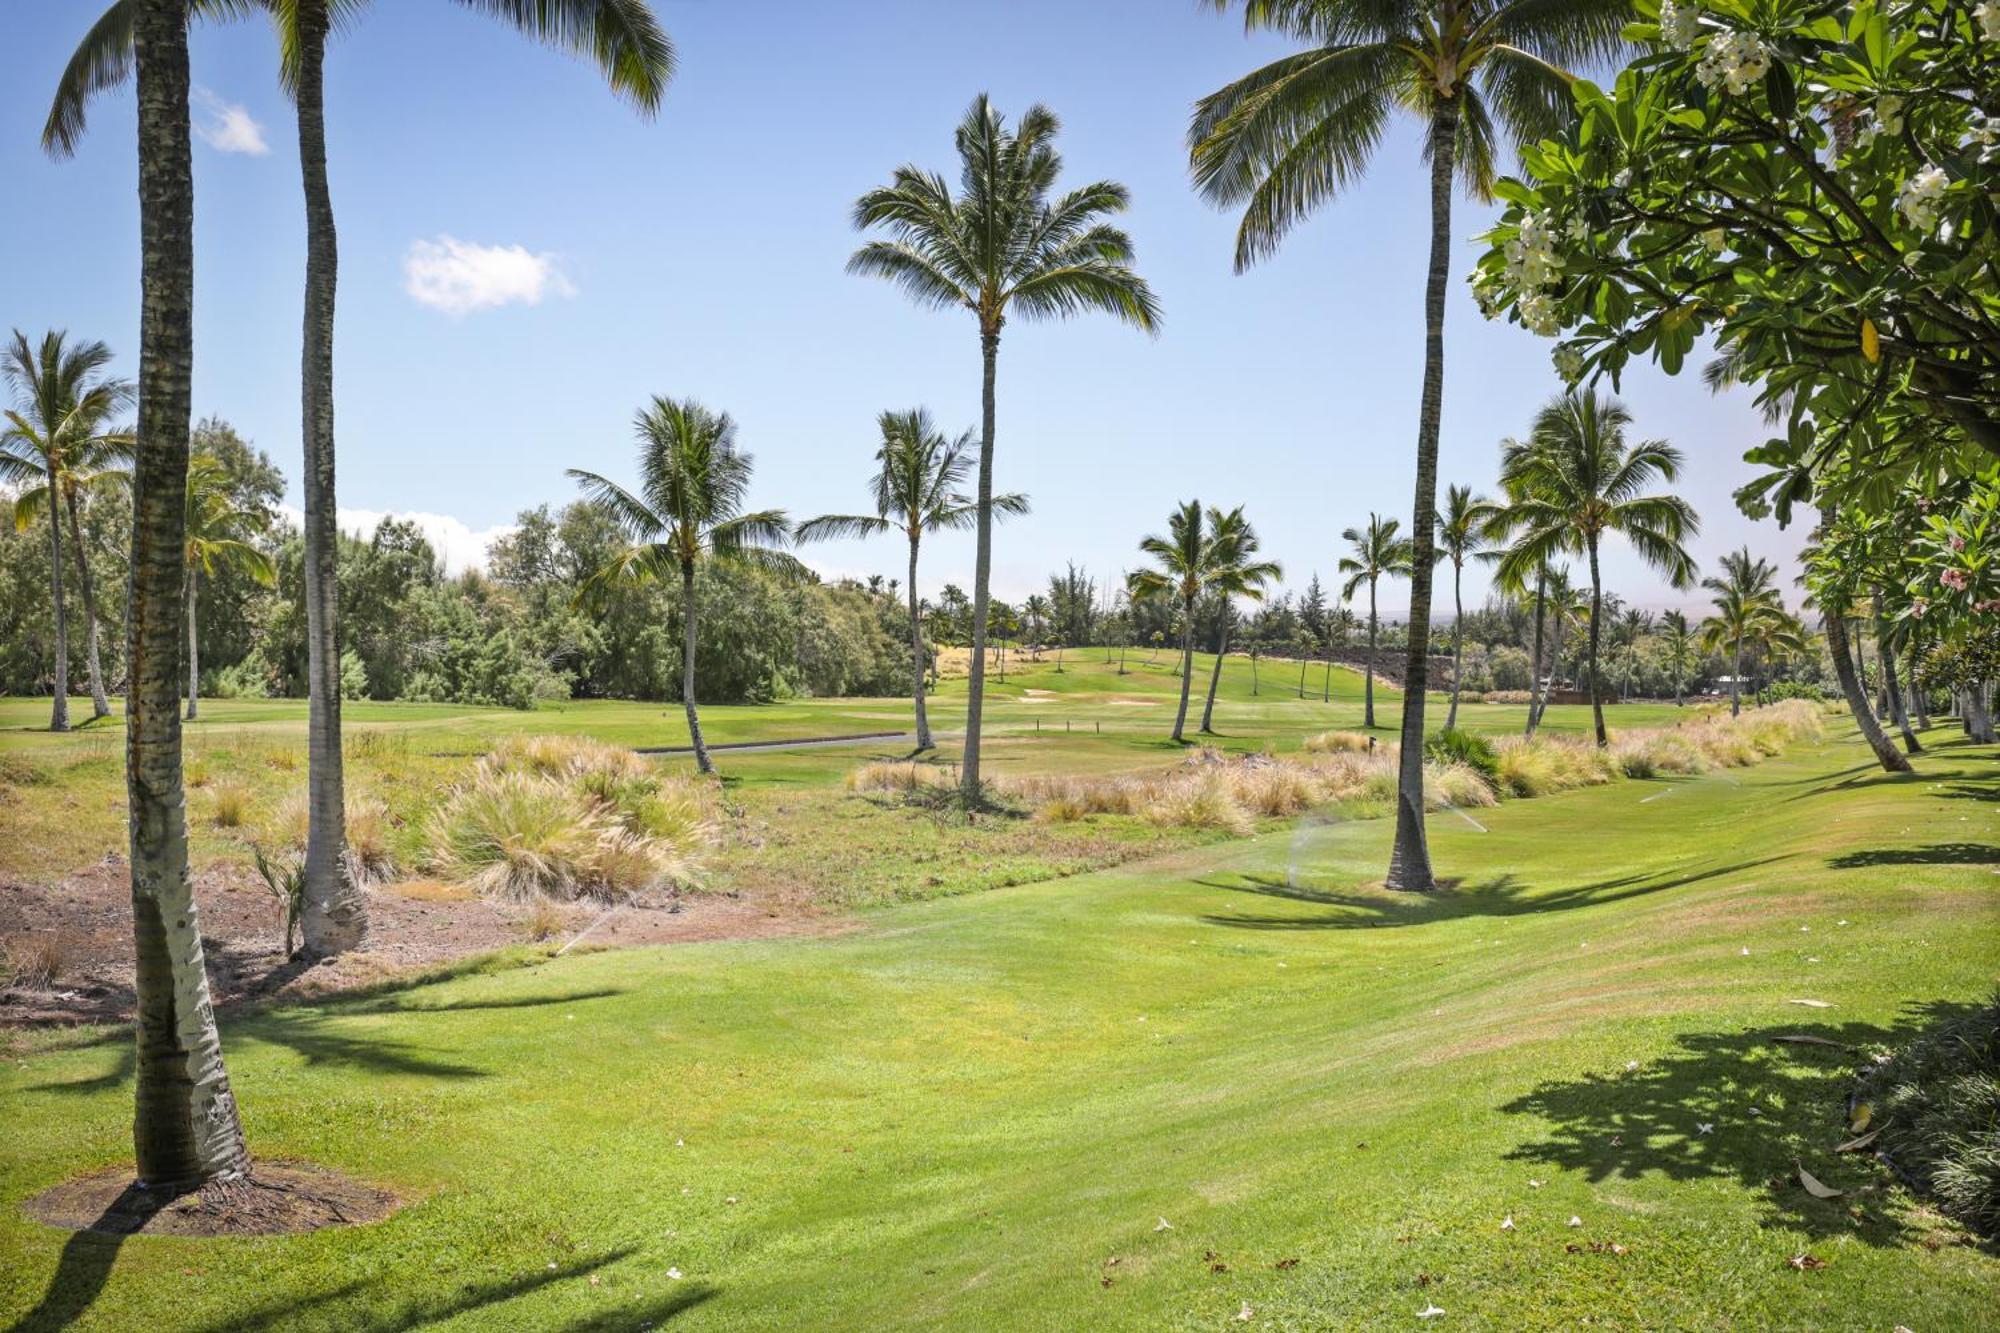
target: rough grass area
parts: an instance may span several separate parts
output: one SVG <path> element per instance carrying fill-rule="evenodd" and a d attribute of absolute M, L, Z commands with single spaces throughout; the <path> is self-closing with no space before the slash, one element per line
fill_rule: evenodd
<path fill-rule="evenodd" d="M 1856 1109 L 1881 1136 L 1879 1150 L 1944 1212 L 1988 1238 L 2000 1241 L 2000 998 L 1993 1003 L 1939 1024 L 1870 1070 L 1856 1096 Z"/>
<path fill-rule="evenodd" d="M 390 1189 L 408 1205 L 375 1225 L 231 1242 L 148 1236 L 88 1249 L 20 1214 L 23 1200 L 129 1154 L 131 1040 L 122 1030 L 39 1035 L 0 1066 L 0 1326 L 37 1310 L 80 1311 L 79 1329 L 719 1328 L 1321 1329 L 1427 1327 L 1493 1329 L 1982 1329 L 2000 1327 L 2000 1263 L 1866 1153 L 1844 1153 L 1850 1092 L 1870 1056 L 1990 999 L 2000 953 L 2000 813 L 1991 751 L 1936 745 L 1913 778 L 1886 778 L 1848 737 L 1690 779 L 1607 783 L 1432 823 L 1432 852 L 1454 890 L 1417 899 L 1378 890 L 1390 822 L 1317 820 L 1085 876 L 883 910 L 843 936 L 581 954 L 326 1002 L 226 1014 L 223 1033 L 252 1144 L 261 1155 L 313 1161 Z M 827 800 L 909 824 L 908 813 L 828 790 Z M 1841 1196 L 1819 1199 L 1800 1186 L 1800 1165 Z M 840 856 L 849 830 L 830 827 L 821 855 Z"/>

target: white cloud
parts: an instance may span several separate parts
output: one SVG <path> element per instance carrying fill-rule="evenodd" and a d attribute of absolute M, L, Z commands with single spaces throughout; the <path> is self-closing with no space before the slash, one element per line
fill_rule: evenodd
<path fill-rule="evenodd" d="M 261 156 L 270 152 L 263 128 L 243 105 L 228 102 L 207 88 L 196 87 L 192 101 L 202 114 L 193 127 L 196 135 L 217 151 Z"/>
<path fill-rule="evenodd" d="M 337 510 L 337 523 L 342 532 L 368 538 L 387 517 L 416 525 L 442 560 L 448 573 L 456 575 L 470 569 L 484 569 L 490 548 L 495 541 L 515 531 L 516 525 L 506 524 L 475 530 L 454 516 L 418 511 L 381 511 L 341 508 Z M 280 505 L 279 511 L 283 518 L 295 527 L 301 525 L 303 514 L 291 505 Z"/>
<path fill-rule="evenodd" d="M 419 303 L 456 315 L 515 303 L 539 305 L 545 295 L 572 296 L 575 290 L 557 266 L 555 255 L 532 253 L 521 246 L 484 246 L 441 234 L 434 240 L 414 240 L 404 260 L 405 291 Z"/>

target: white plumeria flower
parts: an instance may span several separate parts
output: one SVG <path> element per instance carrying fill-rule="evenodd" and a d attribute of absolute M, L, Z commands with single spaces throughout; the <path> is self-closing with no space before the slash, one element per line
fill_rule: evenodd
<path fill-rule="evenodd" d="M 1447 1312 L 1433 1304 L 1428 1304 L 1425 1308 L 1417 1312 L 1417 1317 L 1421 1319 L 1431 1319 L 1443 1316 Z"/>
<path fill-rule="evenodd" d="M 1583 1226 L 1582 1218 L 1574 1214 L 1569 1220 L 1567 1225 L 1572 1228 L 1579 1228 Z"/>
<path fill-rule="evenodd" d="M 2000 43 L 2000 3 L 1995 0 L 1984 0 L 1973 12 L 1979 26 L 1982 40 Z"/>
<path fill-rule="evenodd" d="M 1711 39 L 1696 71 L 1696 77 L 1707 88 L 1723 87 L 1730 95 L 1740 95 L 1755 85 L 1770 68 L 1770 52 L 1754 33 L 1731 31 Z"/>
<path fill-rule="evenodd" d="M 1574 384 L 1582 375 L 1584 368 L 1584 356 L 1581 350 L 1571 344 L 1562 344 L 1555 349 L 1552 355 L 1554 367 L 1560 376 L 1567 382 Z"/>
<path fill-rule="evenodd" d="M 1881 132 L 1894 136 L 1902 134 L 1904 126 L 1903 109 L 1906 101 L 1902 97 L 1891 94 L 1885 94 L 1877 99 L 1875 113 Z"/>
<path fill-rule="evenodd" d="M 1504 1231 L 1511 1231 L 1516 1229 L 1515 1222 L 1511 1215 L 1506 1215 L 1500 1225 L 1500 1229 Z"/>
<path fill-rule="evenodd" d="M 682 1279 L 683 1275 L 681 1271 L 676 1267 L 671 1267 L 666 1270 L 666 1276 L 671 1280 L 677 1281 Z"/>
<path fill-rule="evenodd" d="M 1922 169 L 1907 181 L 1899 194 L 1895 205 L 1910 227 L 1917 231 L 1928 232 L 1935 230 L 1939 221 L 1943 196 L 1950 182 L 1944 171 L 1935 165 Z"/>
<path fill-rule="evenodd" d="M 1675 0 L 1663 0 L 1660 10 L 1659 21 L 1662 41 L 1670 48 L 1681 52 L 1691 49 L 1700 32 L 1700 6 L 1691 0 L 1684 5 Z"/>
<path fill-rule="evenodd" d="M 1711 1135 L 1715 1128 L 1714 1122 L 1699 1122 L 1697 1125 L 1697 1135 L 1702 1136 Z"/>

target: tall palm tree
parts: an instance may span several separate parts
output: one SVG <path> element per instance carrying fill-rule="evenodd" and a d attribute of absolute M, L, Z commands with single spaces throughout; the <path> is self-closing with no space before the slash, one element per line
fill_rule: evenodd
<path fill-rule="evenodd" d="M 877 420 L 882 442 L 875 453 L 879 468 L 870 481 L 876 515 L 826 515 L 800 525 L 797 535 L 801 541 L 902 531 L 908 542 L 907 596 L 910 619 L 917 751 L 935 749 L 928 721 L 924 684 L 927 655 L 917 584 L 919 552 L 924 533 L 969 528 L 976 520 L 976 502 L 961 492 L 971 465 L 972 432 L 968 431 L 951 441 L 935 425 L 927 409 L 917 408 L 900 412 L 884 411 Z M 1030 511 L 1027 496 L 1011 493 L 992 497 L 993 510 L 1004 515 L 1023 515 Z"/>
<path fill-rule="evenodd" d="M 1635 607 L 1628 607 L 1623 610 L 1617 620 L 1617 629 L 1624 662 L 1624 677 L 1620 696 L 1629 701 L 1641 643 L 1653 632 L 1654 620 L 1652 615 Z"/>
<path fill-rule="evenodd" d="M 1776 585 L 1776 567 L 1771 562 L 1751 555 L 1746 546 L 1721 557 L 1722 576 L 1702 579 L 1702 586 L 1713 593 L 1712 603 L 1716 611 L 1702 624 L 1703 644 L 1711 650 L 1728 650 L 1731 655 L 1731 716 L 1740 714 L 1745 643 L 1753 643 L 1775 618 L 1786 616 Z"/>
<path fill-rule="evenodd" d="M 141 324 L 128 631 L 127 782 L 136 967 L 135 1152 L 139 1184 L 165 1191 L 244 1176 L 250 1164 L 210 1002 L 202 940 L 189 869 L 179 699 L 181 592 L 185 479 L 190 447 L 193 302 L 193 194 L 186 0 L 133 0 L 131 31 L 137 69 L 137 124 L 141 241 Z"/>
<path fill-rule="evenodd" d="M 753 468 L 753 457 L 736 449 L 734 421 L 725 413 L 715 413 L 698 402 L 657 396 L 635 416 L 640 482 L 636 493 L 594 472 L 570 468 L 565 473 L 620 526 L 629 542 L 585 583 L 586 598 L 617 582 L 643 584 L 679 577 L 683 626 L 682 694 L 691 741 L 701 773 L 715 772 L 701 729 L 696 699 L 697 571 L 706 560 L 747 563 L 796 572 L 798 563 L 778 550 L 791 540 L 791 525 L 783 510 L 743 511 Z"/>
<path fill-rule="evenodd" d="M 1255 559 L 1262 543 L 1240 506 L 1226 513 L 1211 509 L 1212 540 L 1216 551 L 1208 588 L 1222 597 L 1221 632 L 1206 698 L 1199 732 L 1212 735 L 1212 719 L 1222 665 L 1228 649 L 1236 596 L 1255 602 L 1263 600 L 1266 585 L 1282 578 L 1282 566 L 1274 561 Z M 1255 670 L 1255 646 L 1252 650 L 1253 678 Z"/>
<path fill-rule="evenodd" d="M 1341 535 L 1350 545 L 1352 554 L 1339 559 L 1338 571 L 1348 576 L 1340 590 L 1343 601 L 1350 600 L 1363 583 L 1367 584 L 1369 600 L 1368 621 L 1368 656 L 1365 670 L 1364 727 L 1376 727 L 1373 685 L 1379 630 L 1377 594 L 1380 577 L 1412 577 L 1415 544 L 1400 535 L 1400 520 L 1372 513 L 1366 529 L 1347 528 Z M 1423 688 L 1421 678 L 1413 688 Z M 1406 680 L 1406 690 L 1413 687 Z"/>
<path fill-rule="evenodd" d="M 323 68 L 327 39 L 334 27 L 358 17 L 368 0 L 183 0 L 192 14 L 224 19 L 264 10 L 272 18 L 280 42 L 280 80 L 295 102 L 306 217 L 306 251 L 302 363 L 304 585 L 308 627 L 308 830 L 302 935 L 309 958 L 361 947 L 367 936 L 366 904 L 346 858 L 340 706 L 333 376 L 337 241 L 327 170 Z M 551 45 L 595 60 L 614 88 L 650 115 L 673 73 L 674 49 L 644 0 L 459 0 Z M 140 0 L 115 0 L 84 38 L 64 72 L 42 135 L 45 149 L 58 157 L 72 153 L 84 130 L 88 98 L 123 81 L 131 64 L 133 10 Z"/>
<path fill-rule="evenodd" d="M 1673 677 L 1675 703 L 1678 708 L 1684 704 L 1684 688 L 1687 672 L 1698 651 L 1698 634 L 1684 613 L 1678 610 L 1670 610 L 1662 614 L 1661 627 L 1666 658 Z"/>
<path fill-rule="evenodd" d="M 882 228 L 888 237 L 868 242 L 849 259 L 848 271 L 890 280 L 922 307 L 969 310 L 977 321 L 982 357 L 982 416 L 978 473 L 972 647 L 961 786 L 968 804 L 980 800 L 980 749 L 991 563 L 996 364 L 1001 331 L 1010 315 L 1047 319 L 1098 310 L 1151 333 L 1159 325 L 1159 305 L 1150 288 L 1130 267 L 1134 252 L 1128 236 L 1103 219 L 1128 207 L 1126 188 L 1109 180 L 1089 184 L 1050 199 L 1062 162 L 1053 145 L 1060 124 L 1048 109 L 1033 105 L 1012 130 L 982 92 L 972 103 L 954 136 L 962 180 L 956 196 L 943 176 L 908 165 L 896 169 L 889 185 L 863 194 L 853 209 L 856 228 Z"/>
<path fill-rule="evenodd" d="M 79 491 L 129 457 L 129 437 L 107 430 L 108 419 L 133 401 L 131 383 L 103 374 L 113 354 L 100 340 L 70 344 L 64 331 L 48 331 L 36 347 L 17 329 L 0 355 L 0 367 L 14 400 L 0 432 L 0 481 L 19 488 L 15 512 L 17 530 L 25 531 L 40 510 L 47 511 L 50 537 L 50 581 L 54 630 L 54 687 L 50 731 L 68 731 L 69 653 L 67 611 L 64 594 L 62 520 L 66 509 L 81 571 L 87 621 L 88 665 L 95 717 L 110 713 L 102 678 L 94 594 L 81 537 Z"/>
<path fill-rule="evenodd" d="M 1187 138 L 1198 190 L 1218 205 L 1244 207 L 1234 256 L 1238 272 L 1274 252 L 1290 228 L 1362 175 L 1392 113 L 1399 107 L 1421 118 L 1430 179 L 1430 251 L 1424 291 L 1425 361 L 1418 420 L 1411 533 L 1413 560 L 1396 837 L 1387 880 L 1390 887 L 1428 892 L 1435 883 L 1425 836 L 1422 755 L 1429 644 L 1438 443 L 1443 391 L 1443 331 L 1455 182 L 1483 201 L 1490 198 L 1500 131 L 1517 143 L 1535 143 L 1556 131 L 1573 112 L 1566 68 L 1615 52 L 1630 9 L 1624 0 L 1241 0 L 1247 29 L 1272 30 L 1308 44 L 1198 101 Z M 1238 0 L 1206 0 L 1224 11 Z"/>
<path fill-rule="evenodd" d="M 187 720 L 198 717 L 199 677 L 198 604 L 201 577 L 212 577 L 219 569 L 240 572 L 265 587 L 275 583 L 276 570 L 268 555 L 251 543 L 253 537 L 265 527 L 261 512 L 237 506 L 231 493 L 228 475 L 219 460 L 204 453 L 190 458 L 185 494 L 184 577 L 187 629 Z"/>
<path fill-rule="evenodd" d="M 1188 500 L 1170 515 L 1168 535 L 1147 535 L 1139 544 L 1140 551 L 1155 560 L 1155 566 L 1128 574 L 1128 588 L 1135 599 L 1151 597 L 1170 598 L 1177 605 L 1181 644 L 1179 677 L 1181 681 L 1179 703 L 1171 738 L 1182 743 L 1190 695 L 1195 605 L 1227 562 L 1229 552 L 1217 547 L 1215 527 L 1222 516 L 1213 509 L 1204 509 L 1199 500 Z"/>
<path fill-rule="evenodd" d="M 1050 622 L 1050 603 L 1040 594 L 1032 594 L 1022 603 L 1022 613 L 1035 656 L 1039 659 L 1045 628 Z"/>
<path fill-rule="evenodd" d="M 1462 599 L 1462 574 L 1466 560 L 1484 551 L 1499 507 L 1482 497 L 1476 497 L 1469 487 L 1454 485 L 1447 488 L 1444 506 L 1437 515 L 1437 545 L 1440 558 L 1451 561 L 1453 572 L 1454 623 L 1453 644 L 1453 679 L 1446 729 L 1455 729 L 1461 693 L 1464 629 L 1464 615 Z"/>
<path fill-rule="evenodd" d="M 1599 655 L 1604 608 L 1600 563 L 1600 547 L 1606 534 L 1621 534 L 1648 565 L 1660 571 L 1677 590 L 1693 586 L 1696 565 L 1682 542 L 1699 531 L 1699 521 L 1691 506 L 1675 495 L 1642 493 L 1652 479 L 1676 480 L 1682 463 L 1682 454 L 1666 441 L 1650 440 L 1627 444 L 1631 413 L 1618 401 L 1587 390 L 1560 395 L 1538 413 L 1532 434 L 1535 447 L 1512 459 L 1517 472 L 1508 479 L 1522 497 L 1515 506 L 1522 530 L 1500 565 L 1516 578 L 1566 551 L 1581 551 L 1587 556 L 1591 582 L 1587 675 L 1597 743 L 1607 745 L 1599 675 Z"/>

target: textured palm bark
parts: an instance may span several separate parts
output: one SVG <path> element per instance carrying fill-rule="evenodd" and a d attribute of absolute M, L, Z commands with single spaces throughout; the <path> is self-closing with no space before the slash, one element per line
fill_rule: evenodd
<path fill-rule="evenodd" d="M 1212 719 L 1223 661 L 1228 650 L 1229 636 L 1234 614 L 1225 606 L 1222 619 L 1221 639 L 1207 688 L 1204 709 L 1199 729 L 1202 734 L 1213 734 Z M 1253 657 L 1253 680 L 1255 669 L 1255 662 Z"/>
<path fill-rule="evenodd" d="M 1373 729 L 1377 724 L 1374 703 L 1374 669 L 1378 648 L 1377 578 L 1372 576 L 1369 580 L 1369 612 L 1368 651 L 1364 677 L 1364 727 Z"/>
<path fill-rule="evenodd" d="M 1425 298 L 1426 349 L 1417 446 L 1411 534 L 1412 561 L 1407 663 L 1404 682 L 1395 842 L 1385 883 L 1392 889 L 1427 892 L 1435 887 L 1424 822 L 1423 755 L 1433 569 L 1433 546 L 1444 363 L 1444 310 L 1449 270 L 1451 213 L 1458 106 L 1447 96 L 1433 117 L 1431 128 L 1431 248 Z"/>
<path fill-rule="evenodd" d="M 89 566 L 87 544 L 77 499 L 73 493 L 65 496 L 72 550 L 76 558 L 78 570 L 78 584 L 83 600 L 86 622 L 87 666 L 94 717 L 106 717 L 111 712 L 101 664 L 101 634 L 93 576 Z"/>
<path fill-rule="evenodd" d="M 1906 753 L 1914 755 L 1922 752 L 1922 747 L 1912 729 L 1906 707 L 1905 698 L 1898 679 L 1896 653 L 1891 642 L 1888 624 L 1881 611 L 1883 593 L 1879 587 L 1875 590 L 1874 607 L 1874 627 L 1876 635 L 1878 656 L 1883 666 L 1884 685 L 1890 707 L 1890 716 L 1898 728 Z"/>
<path fill-rule="evenodd" d="M 917 734 L 916 750 L 927 751 L 935 748 L 928 722 L 925 692 L 925 675 L 926 657 L 917 582 L 920 537 L 913 532 L 909 538 L 909 553 L 907 594 L 910 619 L 913 679 L 913 697 Z"/>
<path fill-rule="evenodd" d="M 695 571 L 693 563 L 685 563 L 682 568 L 683 596 L 682 614 L 683 630 L 682 687 L 685 715 L 699 772 L 712 775 L 715 770 L 702 733 L 695 694 L 697 629 L 697 601 Z"/>
<path fill-rule="evenodd" d="M 1742 640 L 1740 634 L 1733 641 L 1731 688 L 1731 717 L 1740 715 L 1740 689 L 1742 674 Z"/>
<path fill-rule="evenodd" d="M 1858 677 L 1850 648 L 1845 615 L 1836 609 L 1825 614 L 1823 630 L 1828 643 L 1829 655 L 1844 696 L 1862 734 L 1886 772 L 1912 772 L 1911 766 L 1883 731 L 1870 708 L 1866 693 Z"/>
<path fill-rule="evenodd" d="M 1544 633 L 1546 602 L 1546 571 L 1538 571 L 1536 583 L 1533 648 L 1529 708 L 1523 736 L 1531 740 L 1539 724 L 1545 689 L 1543 683 Z"/>
<path fill-rule="evenodd" d="M 1178 709 L 1171 739 L 1177 742 L 1184 741 L 1184 727 L 1190 698 L 1193 642 L 1194 598 L 1184 598 L 1183 629 L 1180 656 L 1180 687 Z"/>
<path fill-rule="evenodd" d="M 178 1189 L 247 1173 L 248 1156 L 215 1025 L 189 869 L 179 710 L 181 587 L 191 399 L 193 259 L 189 81 L 185 0 L 141 0 L 134 15 L 142 236 L 142 317 L 128 642 L 127 783 L 136 966 L 135 1152 L 139 1182 L 150 1188 Z"/>
<path fill-rule="evenodd" d="M 62 542 L 60 516 L 61 506 L 54 502 L 55 481 L 53 475 L 56 469 L 52 466 L 50 470 L 50 502 L 47 506 L 51 547 L 51 586 L 54 620 L 54 672 L 52 710 L 49 730 L 63 733 L 69 730 L 68 709 L 68 646 L 67 623 L 63 578 Z"/>
<path fill-rule="evenodd" d="M 976 545 L 970 663 L 965 734 L 962 750 L 961 794 L 968 807 L 981 801 L 980 756 L 992 538 L 993 459 L 995 434 L 995 387 L 999 333 L 998 327 L 982 328 L 982 428 L 976 500 Z"/>
<path fill-rule="evenodd" d="M 199 684 L 198 606 L 198 572 L 190 566 L 185 573 L 185 611 L 187 634 L 187 694 L 186 717 L 190 721 L 198 718 Z"/>
<path fill-rule="evenodd" d="M 1463 639 L 1464 635 L 1462 595 L 1462 565 L 1454 560 L 1454 601 L 1453 678 L 1446 728 L 1455 730 L 1461 692 Z"/>
<path fill-rule="evenodd" d="M 364 946 L 368 929 L 366 901 L 353 874 L 345 837 L 338 608 L 333 363 L 333 345 L 337 272 L 337 239 L 326 166 L 322 65 L 329 22 L 324 0 L 301 0 L 297 17 L 300 56 L 296 100 L 307 228 L 301 387 L 304 440 L 304 578 L 308 628 L 309 754 L 308 817 L 304 899 L 301 915 L 302 950 L 308 957 L 322 958 Z"/>
<path fill-rule="evenodd" d="M 1591 696 L 1596 744 L 1601 748 L 1608 746 L 1608 736 L 1604 718 L 1599 676 L 1599 664 L 1601 637 L 1602 595 L 1598 540 L 1594 534 L 1588 541 L 1588 556 L 1592 585 L 1591 618 L 1588 637 L 1588 670 L 1586 687 Z"/>

